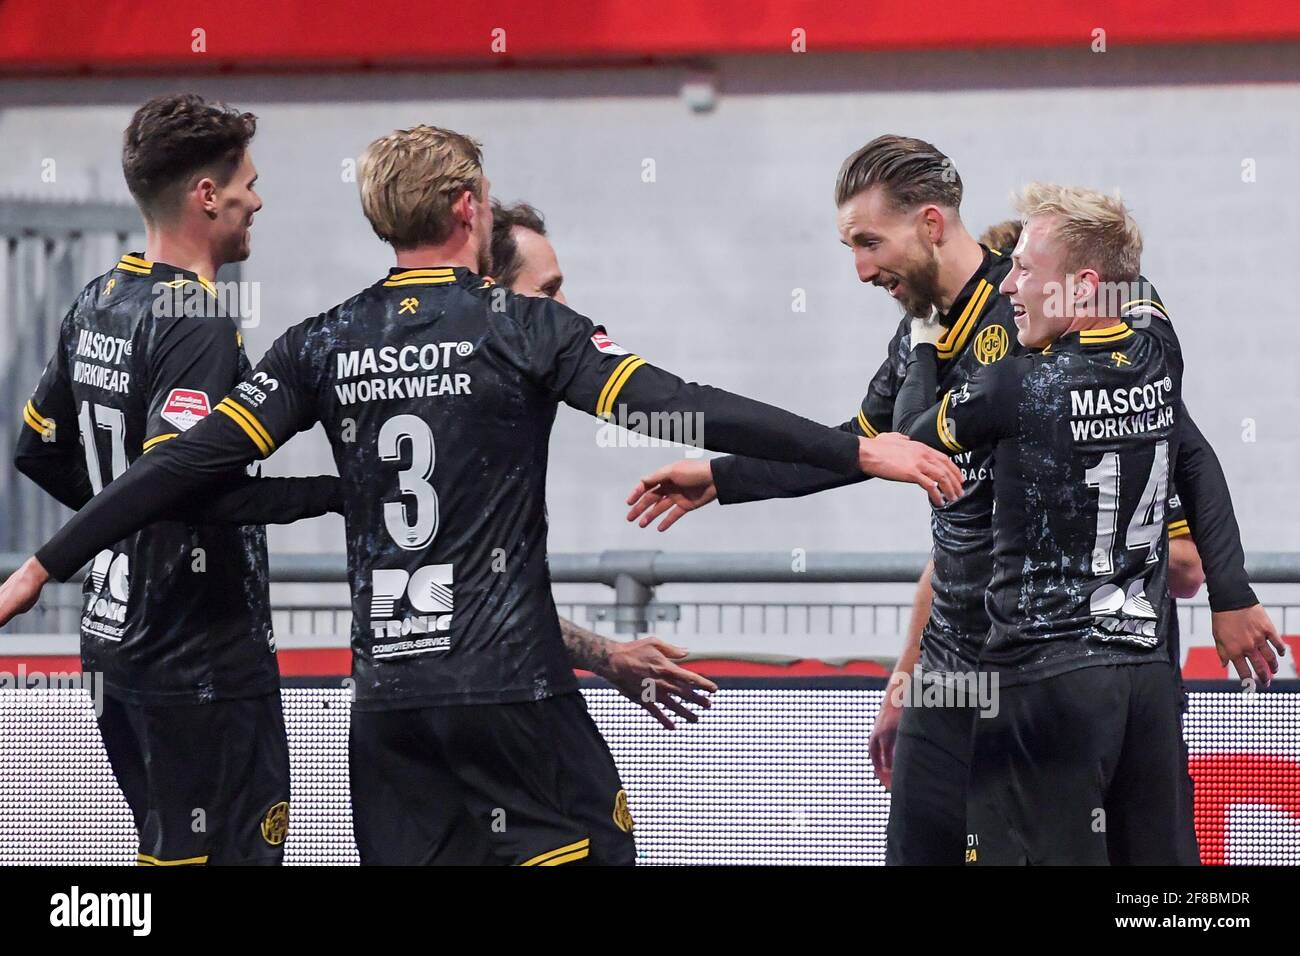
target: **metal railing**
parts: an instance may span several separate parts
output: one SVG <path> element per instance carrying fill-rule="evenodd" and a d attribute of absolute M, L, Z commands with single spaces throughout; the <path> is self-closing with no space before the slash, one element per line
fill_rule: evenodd
<path fill-rule="evenodd" d="M 548 558 L 555 585 L 604 585 L 612 590 L 612 601 L 557 601 L 560 614 L 599 631 L 627 634 L 802 634 L 901 635 L 905 629 L 911 604 L 894 601 L 859 602 L 811 601 L 657 601 L 656 587 L 673 584 L 909 584 L 916 581 L 929 557 L 926 553 L 810 552 L 705 552 L 609 551 L 594 553 L 556 553 Z M 271 559 L 271 581 L 277 585 L 330 585 L 314 600 L 274 600 L 275 630 L 281 642 L 306 644 L 323 635 L 344 639 L 351 629 L 351 611 L 337 586 L 347 584 L 344 555 L 276 554 Z M 19 630 L 28 633 L 76 633 L 81 601 L 79 587 L 70 584 L 50 589 Z M 1300 584 L 1300 554 L 1260 552 L 1248 557 L 1247 569 L 1256 584 Z M 1183 632 L 1193 635 L 1208 628 L 1208 607 L 1203 603 L 1181 602 Z M 1265 602 L 1285 633 L 1300 630 L 1300 604 Z M 26 558 L 21 554 L 1 553 L 0 574 L 7 576 Z"/>

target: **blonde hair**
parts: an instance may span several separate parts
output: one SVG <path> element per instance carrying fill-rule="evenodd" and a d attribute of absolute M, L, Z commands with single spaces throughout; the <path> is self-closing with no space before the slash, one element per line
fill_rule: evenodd
<path fill-rule="evenodd" d="M 1024 221 L 1038 217 L 1051 217 L 1054 221 L 1050 232 L 1063 249 L 1067 273 L 1076 273 L 1085 268 L 1095 269 L 1102 281 L 1135 281 L 1139 275 L 1143 241 L 1139 227 L 1120 198 L 1088 189 L 1036 182 L 1030 184 L 1015 200 L 1015 206 Z"/>
<path fill-rule="evenodd" d="M 450 130 L 419 124 L 409 129 L 398 130 L 371 143 L 358 163 L 362 209 L 377 236 L 399 250 L 425 244 L 444 242 L 452 232 L 451 206 L 466 189 L 482 199 L 482 145 L 471 138 Z"/>

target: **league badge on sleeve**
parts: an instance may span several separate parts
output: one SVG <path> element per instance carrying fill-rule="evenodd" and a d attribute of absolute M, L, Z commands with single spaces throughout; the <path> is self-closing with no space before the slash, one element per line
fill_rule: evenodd
<path fill-rule="evenodd" d="M 161 417 L 181 431 L 185 431 L 210 414 L 211 409 L 207 394 L 199 390 L 176 388 L 169 393 L 161 411 Z"/>
<path fill-rule="evenodd" d="M 602 327 L 597 327 L 591 339 L 594 346 L 603 353 L 613 355 L 626 355 L 630 354 L 627 350 L 622 348 L 607 335 Z"/>

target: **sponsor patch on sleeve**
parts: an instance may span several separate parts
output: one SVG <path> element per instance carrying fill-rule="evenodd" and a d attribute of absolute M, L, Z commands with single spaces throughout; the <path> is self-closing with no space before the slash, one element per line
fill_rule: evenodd
<path fill-rule="evenodd" d="M 627 350 L 622 348 L 609 337 L 605 332 L 603 328 L 597 328 L 591 339 L 593 345 L 602 353 L 614 355 L 626 355 L 630 354 Z"/>
<path fill-rule="evenodd" d="M 169 393 L 161 411 L 161 417 L 181 431 L 185 431 L 210 414 L 211 408 L 207 394 L 199 390 L 176 388 Z"/>

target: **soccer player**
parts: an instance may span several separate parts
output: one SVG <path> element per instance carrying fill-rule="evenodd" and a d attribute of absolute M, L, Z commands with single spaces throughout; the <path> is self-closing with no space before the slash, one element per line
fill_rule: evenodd
<path fill-rule="evenodd" d="M 491 233 L 490 188 L 477 142 L 448 130 L 419 125 L 372 142 L 361 162 L 361 205 L 377 236 L 394 247 L 398 265 L 353 298 L 288 330 L 209 418 L 143 458 L 78 514 L 0 589 L 0 625 L 32 605 L 47 577 L 67 578 L 95 548 L 150 520 L 172 501 L 201 490 L 214 476 L 268 455 L 297 432 L 322 422 L 343 480 L 353 612 L 353 703 L 350 748 L 354 830 L 363 862 L 632 863 L 632 821 L 617 770 L 583 703 L 562 644 L 546 566 L 545 483 L 549 432 L 559 402 L 605 417 L 618 404 L 643 415 L 702 414 L 706 446 L 841 470 L 853 467 L 922 485 L 936 503 L 960 494 L 960 475 L 944 455 L 895 435 L 870 442 L 717 389 L 686 383 L 618 346 L 601 328 L 554 300 L 503 293 L 484 280 Z"/>
<path fill-rule="evenodd" d="M 1138 280 L 1142 241 L 1137 225 L 1119 200 L 1086 190 L 1033 183 L 1018 202 L 1026 224 L 1001 290 L 1013 305 L 1019 343 L 1031 352 L 990 366 L 931 405 L 939 376 L 937 351 L 928 342 L 913 346 L 894 417 L 916 439 L 958 455 L 971 448 L 992 448 L 996 465 L 993 492 L 994 571 L 987 604 L 992 625 L 980 657 L 981 672 L 999 677 L 1000 709 L 976 721 L 967 815 L 971 844 L 967 862 L 1005 864 L 1190 864 L 1181 807 L 1186 758 L 1179 745 L 1179 700 L 1168 652 L 1168 555 L 1165 519 L 1170 463 L 1178 454 L 1182 356 L 1171 323 L 1162 318 L 1127 323 L 1106 294 L 1107 286 L 1130 286 Z"/>
<path fill-rule="evenodd" d="M 167 520 L 102 543 L 85 582 L 81 630 L 82 666 L 104 675 L 106 700 L 97 721 L 110 763 L 135 820 L 141 864 L 281 862 L 288 819 L 289 765 L 269 604 L 264 524 L 343 510 L 337 478 L 257 480 L 231 469 L 211 491 L 176 503 Z M 125 472 L 129 464 L 188 430 L 250 370 L 239 333 L 212 281 L 221 265 L 248 257 L 252 217 L 261 208 L 249 146 L 256 118 L 192 96 L 163 96 L 137 110 L 125 134 L 122 169 L 146 223 L 145 253 L 129 254 L 83 289 L 62 322 L 56 351 L 23 415 L 25 423 L 15 453 L 16 466 L 62 503 L 76 510 Z"/>
<path fill-rule="evenodd" d="M 712 704 L 703 692 L 716 693 L 717 685 L 705 677 L 675 663 L 688 655 L 688 651 L 653 636 L 627 642 L 608 639 L 560 616 L 561 635 L 573 665 L 599 675 L 648 712 L 667 729 L 674 729 L 670 711 L 693 723 L 700 718 L 688 705 L 707 708 Z M 520 295 L 548 297 L 567 305 L 562 289 L 563 277 L 555 250 L 547 235 L 545 221 L 540 211 L 523 201 L 506 206 L 492 200 L 491 278 L 498 284 Z"/>
<path fill-rule="evenodd" d="M 951 160 L 927 141 L 884 134 L 849 156 L 841 167 L 835 190 L 841 240 L 852 250 L 859 279 L 890 292 L 905 314 L 856 414 L 839 428 L 868 438 L 894 428 L 894 407 L 914 337 L 931 340 L 940 359 L 940 387 L 955 388 L 1019 350 L 1011 302 L 997 290 L 1010 268 L 1010 257 L 976 243 L 961 221 L 962 180 Z M 893 789 L 885 861 L 892 864 L 960 865 L 965 850 L 965 792 L 973 707 L 902 707 L 900 691 L 919 674 L 950 683 L 950 675 L 973 675 L 990 624 L 984 601 L 992 572 L 992 455 L 979 447 L 957 456 L 966 482 L 962 499 L 933 511 L 932 603 L 921 636 L 915 626 L 890 680 L 870 743 L 874 762 Z M 1184 415 L 1184 441 L 1177 465 L 1182 485 L 1199 504 L 1196 522 L 1208 560 L 1216 641 L 1225 660 L 1254 655 L 1259 674 L 1268 672 L 1261 650 L 1276 633 L 1245 579 L 1241 546 L 1225 480 L 1212 450 Z M 811 494 L 862 480 L 860 474 L 737 457 L 708 461 L 684 460 L 644 477 L 629 497 L 629 516 L 645 527 L 659 517 L 662 532 L 687 513 L 716 500 L 723 504 Z M 1136 311 L 1158 307 L 1144 301 L 1127 303 Z"/>

